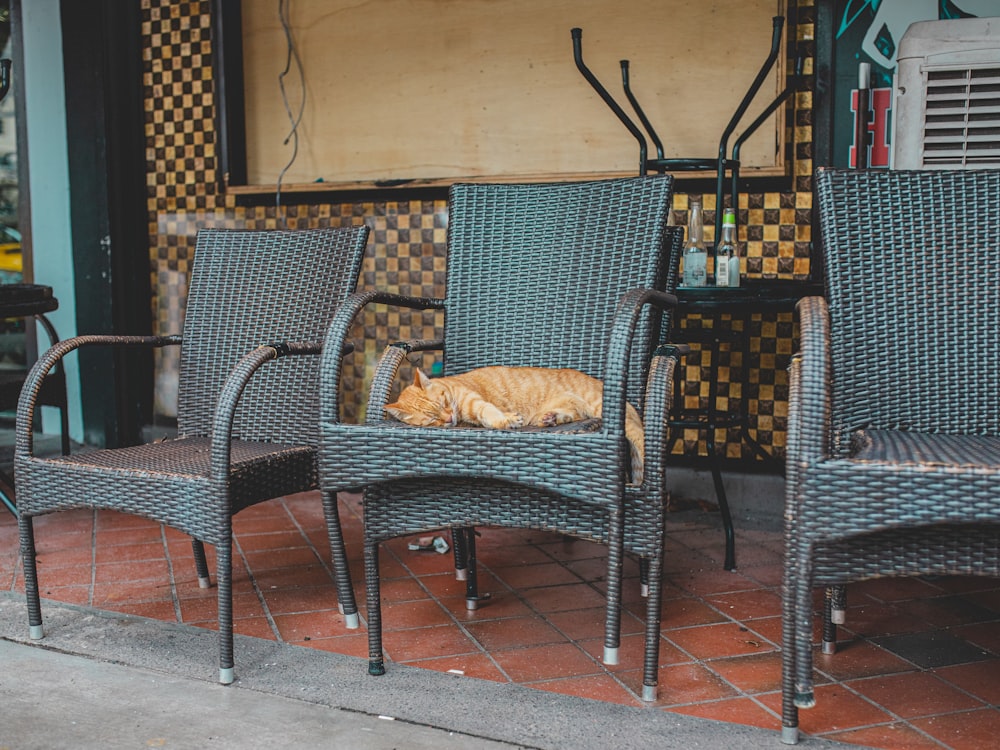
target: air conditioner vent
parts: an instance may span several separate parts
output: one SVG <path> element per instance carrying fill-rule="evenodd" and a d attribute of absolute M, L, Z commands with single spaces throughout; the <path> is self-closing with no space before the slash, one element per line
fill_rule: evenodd
<path fill-rule="evenodd" d="M 924 165 L 954 168 L 990 167 L 1000 165 L 1000 67 L 966 68 L 958 70 L 927 70 L 924 128 Z"/>
<path fill-rule="evenodd" d="M 913 23 L 901 39 L 898 49 L 893 111 L 892 166 L 899 169 L 959 169 L 1000 168 L 1000 17 L 926 21 Z"/>

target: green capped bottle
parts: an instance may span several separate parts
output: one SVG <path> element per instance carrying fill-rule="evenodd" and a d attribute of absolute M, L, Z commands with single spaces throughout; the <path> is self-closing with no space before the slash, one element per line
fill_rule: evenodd
<path fill-rule="evenodd" d="M 739 253 L 736 236 L 735 210 L 730 208 L 725 210 L 722 225 L 721 238 L 716 246 L 715 261 L 715 282 L 717 287 L 740 287 L 740 266 Z"/>

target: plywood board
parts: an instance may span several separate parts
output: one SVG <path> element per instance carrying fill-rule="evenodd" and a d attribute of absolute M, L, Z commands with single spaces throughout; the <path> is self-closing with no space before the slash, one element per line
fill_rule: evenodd
<path fill-rule="evenodd" d="M 289 31 L 303 68 L 304 90 L 289 50 L 275 0 L 242 0 L 248 183 L 271 187 L 280 179 L 286 187 L 328 185 L 374 186 L 398 181 L 449 182 L 461 179 L 571 179 L 586 176 L 636 173 L 639 161 L 638 144 L 581 75 L 574 64 L 571 28 L 582 28 L 584 61 L 628 112 L 633 114 L 622 92 L 619 59 L 630 59 L 632 89 L 664 142 L 666 157 L 715 157 L 724 128 L 770 50 L 773 17 L 782 11 L 776 0 L 289 0 Z M 744 167 L 782 174 L 783 124 L 780 111 L 741 147 Z M 782 55 L 743 120 L 748 125 L 784 86 Z M 288 107 L 294 118 L 303 104 L 296 152 L 278 78 L 291 58 L 290 72 L 284 77 Z"/>

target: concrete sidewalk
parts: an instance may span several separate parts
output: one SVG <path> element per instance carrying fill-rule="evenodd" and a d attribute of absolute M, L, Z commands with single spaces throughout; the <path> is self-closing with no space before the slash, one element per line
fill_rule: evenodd
<path fill-rule="evenodd" d="M 241 636 L 236 637 L 237 682 L 227 688 L 214 682 L 217 638 L 213 631 L 44 601 L 45 639 L 29 642 L 23 596 L 0 592 L 0 750 L 83 748 L 343 748 L 347 750 L 502 750 L 506 748 L 536 748 L 540 750 L 606 750 L 610 748 L 780 748 L 779 732 L 688 717 L 655 709 L 622 706 L 393 664 L 383 678 L 368 677 L 363 659 Z M 804 738 L 802 748 L 844 748 L 848 745 Z"/>

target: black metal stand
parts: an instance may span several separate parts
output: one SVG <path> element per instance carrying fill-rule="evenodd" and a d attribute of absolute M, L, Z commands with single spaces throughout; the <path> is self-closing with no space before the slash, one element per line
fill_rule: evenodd
<path fill-rule="evenodd" d="M 630 88 L 628 59 L 620 61 L 624 93 L 656 148 L 656 159 L 649 159 L 646 139 L 643 133 L 584 63 L 582 52 L 582 29 L 571 29 L 575 63 L 580 72 L 637 141 L 639 148 L 639 173 L 716 172 L 715 239 L 720 237 L 727 185 L 731 207 L 738 208 L 740 147 L 803 82 L 803 54 L 797 55 L 795 69 L 786 86 L 749 126 L 741 134 L 729 152 L 729 141 L 779 56 L 784 17 L 774 16 L 770 52 L 721 135 L 717 157 L 707 158 L 665 158 L 662 142 Z M 738 413 L 720 412 L 716 407 L 719 350 L 723 340 L 717 325 L 709 342 L 711 379 L 708 409 L 685 410 L 676 405 L 670 424 L 675 431 L 673 441 L 679 440 L 679 431 L 685 428 L 705 431 L 708 457 L 725 534 L 726 549 L 724 566 L 727 571 L 735 568 L 735 534 L 715 444 L 716 430 L 739 426 L 741 438 L 761 457 L 771 457 L 748 432 L 748 411 L 745 397 L 741 397 L 741 407 Z M 722 312 L 734 313 L 743 317 L 743 334 L 730 336 L 726 339 L 742 346 L 745 363 L 749 348 L 746 341 L 750 310 L 759 309 L 762 300 L 755 294 L 749 296 L 744 288 L 730 289 L 704 287 L 714 298 L 711 305 L 697 304 L 700 294 L 687 304 L 682 304 L 674 321 L 676 326 L 683 315 Z M 680 288 L 677 296 L 683 301 L 688 290 Z M 781 305 L 788 304 L 782 297 Z"/>

